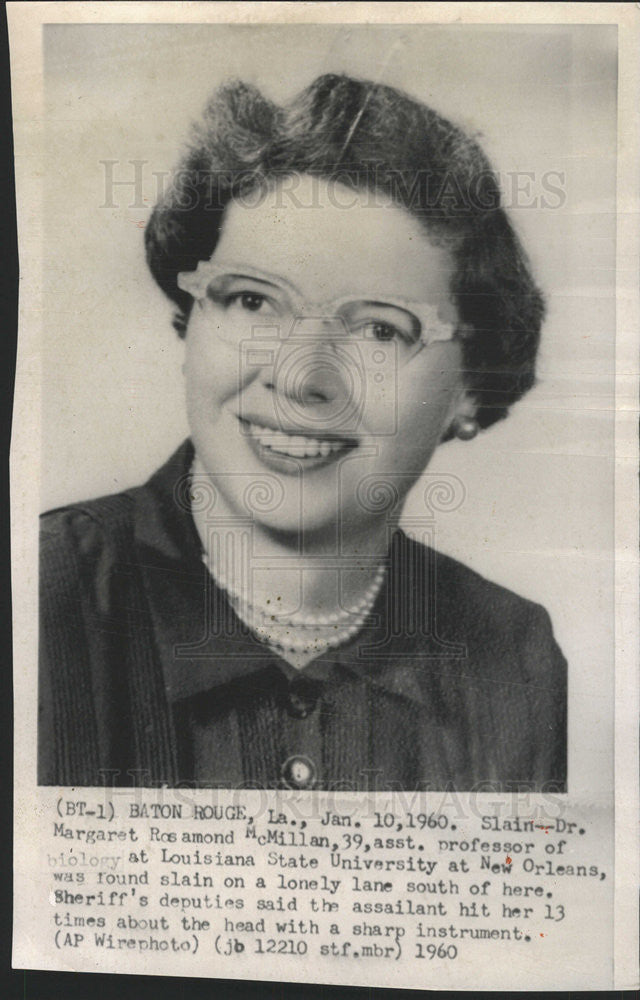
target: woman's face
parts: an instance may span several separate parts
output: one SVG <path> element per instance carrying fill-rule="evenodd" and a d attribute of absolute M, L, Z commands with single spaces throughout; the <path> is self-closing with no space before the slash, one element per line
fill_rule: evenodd
<path fill-rule="evenodd" d="M 383 514 L 375 484 L 389 483 L 401 501 L 425 468 L 445 429 L 463 402 L 460 343 L 436 342 L 408 358 L 404 332 L 391 323 L 351 325 L 350 312 L 357 304 L 407 300 L 435 308 L 440 318 L 454 325 L 457 317 L 448 292 L 452 263 L 446 251 L 431 244 L 418 222 L 399 207 L 374 205 L 371 195 L 303 176 L 277 186 L 257 204 L 230 203 L 212 262 L 220 268 L 213 302 L 193 306 L 187 329 L 185 369 L 188 416 L 195 449 L 206 472 L 215 475 L 220 516 L 248 514 L 270 531 L 336 539 L 336 526 L 351 537 Z"/>

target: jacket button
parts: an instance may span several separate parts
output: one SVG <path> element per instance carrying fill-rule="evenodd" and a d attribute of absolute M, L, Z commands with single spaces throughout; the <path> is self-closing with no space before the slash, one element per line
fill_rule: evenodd
<path fill-rule="evenodd" d="M 300 755 L 289 757 L 282 766 L 282 777 L 285 784 L 288 788 L 303 789 L 312 787 L 315 781 L 315 767 L 312 761 L 308 757 Z"/>

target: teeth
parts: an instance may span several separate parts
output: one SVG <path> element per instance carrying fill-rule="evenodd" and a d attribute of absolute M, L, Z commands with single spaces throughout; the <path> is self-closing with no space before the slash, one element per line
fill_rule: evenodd
<path fill-rule="evenodd" d="M 297 457 L 305 457 L 306 453 L 306 439 L 300 436 L 295 436 L 290 439 L 290 444 L 288 450 L 290 455 Z"/>
<path fill-rule="evenodd" d="M 280 453 L 299 458 L 308 457 L 326 457 L 332 452 L 345 448 L 345 442 L 320 440 L 300 435 L 291 435 L 255 424 L 249 424 L 249 434 L 263 446 Z"/>

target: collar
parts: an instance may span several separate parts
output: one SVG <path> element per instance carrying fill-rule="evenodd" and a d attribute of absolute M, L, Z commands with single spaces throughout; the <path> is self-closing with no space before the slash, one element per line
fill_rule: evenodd
<path fill-rule="evenodd" d="M 423 592 L 429 580 L 429 558 L 433 551 L 409 539 L 401 530 L 392 537 L 390 570 L 373 610 L 374 623 L 348 644 L 319 657 L 300 673 L 255 638 L 237 616 L 202 562 L 202 546 L 191 512 L 192 504 L 211 502 L 211 497 L 190 490 L 190 471 L 195 451 L 190 440 L 185 441 L 158 472 L 142 487 L 134 491 L 134 533 L 136 558 L 149 604 L 156 651 L 162 665 L 169 702 L 196 696 L 276 668 L 288 678 L 301 675 L 327 681 L 338 672 L 353 675 L 384 691 L 423 705 L 430 703 L 431 675 L 443 671 L 443 656 L 459 660 L 460 650 L 431 637 L 428 625 L 422 632 L 409 620 L 420 606 L 427 610 L 431 602 Z M 391 623 L 389 609 L 398 613 L 402 619 Z"/>

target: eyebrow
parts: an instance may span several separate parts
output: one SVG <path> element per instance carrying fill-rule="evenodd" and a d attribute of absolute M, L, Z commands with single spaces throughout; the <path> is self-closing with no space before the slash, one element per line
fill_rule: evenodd
<path fill-rule="evenodd" d="M 221 269 L 229 269 L 228 277 L 243 278 L 250 278 L 275 287 L 279 285 L 283 285 L 294 292 L 299 297 L 303 297 L 301 292 L 294 284 L 283 277 L 246 264 L 223 261 L 215 265 Z"/>
<path fill-rule="evenodd" d="M 215 265 L 221 269 L 229 269 L 228 277 L 239 278 L 249 278 L 274 287 L 284 286 L 300 298 L 304 300 L 304 296 L 296 285 L 284 277 L 244 263 L 222 261 Z M 356 301 L 365 303 L 369 305 L 375 305 L 400 308 L 406 308 L 412 306 L 424 306 L 426 303 L 397 296 L 388 296 L 382 299 L 372 294 L 367 293 L 363 295 L 345 296 L 338 296 L 334 301 L 348 301 L 352 298 Z"/>

